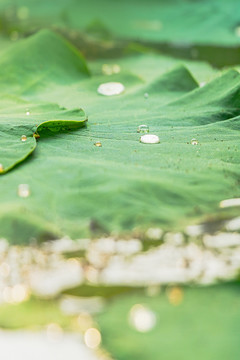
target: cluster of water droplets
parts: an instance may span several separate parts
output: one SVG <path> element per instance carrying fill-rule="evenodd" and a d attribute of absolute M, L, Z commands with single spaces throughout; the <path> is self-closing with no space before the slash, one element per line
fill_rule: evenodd
<path fill-rule="evenodd" d="M 143 134 L 140 138 L 140 142 L 147 144 L 155 144 L 160 142 L 160 140 L 158 136 L 154 134 L 149 134 L 149 127 L 150 126 L 142 124 L 144 125 L 139 125 L 137 129 L 137 132 Z"/>
<path fill-rule="evenodd" d="M 104 83 L 100 84 L 97 90 L 98 93 L 105 96 L 113 96 L 122 94 L 125 90 L 125 87 L 122 83 L 118 82 L 106 82 L 108 83 Z M 140 138 L 140 142 L 146 144 L 156 144 L 160 143 L 160 140 L 158 135 L 153 134 L 149 134 L 149 129 L 148 125 L 143 124 L 138 126 L 137 131 L 137 132 L 143 134 Z M 112 74 L 120 71 L 120 68 L 116 67 L 116 65 L 114 65 L 117 70 L 118 71 L 114 71 L 114 68 L 109 66 L 109 65 L 104 64 L 102 68 L 103 73 L 110 75 Z M 198 140 L 193 138 L 191 141 L 192 146 L 193 145 L 198 145 Z M 102 145 L 100 141 L 97 142 L 93 144 L 97 147 L 101 147 Z M 146 99 L 150 98 L 148 93 L 144 93 L 144 98 Z"/>
<path fill-rule="evenodd" d="M 113 96 L 122 94 L 125 90 L 125 86 L 119 82 L 108 82 L 100 84 L 97 90 L 98 93 L 105 96 Z M 159 136 L 154 134 L 149 134 L 149 126 L 144 124 L 138 126 L 137 131 L 138 133 L 142 134 L 140 138 L 140 142 L 146 144 L 156 144 L 160 143 Z M 115 64 L 111 66 L 110 65 L 104 64 L 102 68 L 102 72 L 109 75 L 115 74 L 120 72 L 120 67 Z M 18 195 L 21 197 L 28 197 L 30 194 L 29 186 L 26 184 L 19 184 Z M 22 143 L 27 141 L 27 135 L 22 135 L 20 139 Z M 198 145 L 198 140 L 194 138 L 190 141 L 192 145 Z M 98 147 L 102 147 L 102 143 L 99 141 L 94 142 L 94 146 Z M 26 109 L 25 115 L 27 116 L 31 115 L 29 109 Z M 0 173 L 4 171 L 4 167 L 0 162 Z M 149 94 L 144 92 L 144 98 L 147 99 L 149 98 Z"/>

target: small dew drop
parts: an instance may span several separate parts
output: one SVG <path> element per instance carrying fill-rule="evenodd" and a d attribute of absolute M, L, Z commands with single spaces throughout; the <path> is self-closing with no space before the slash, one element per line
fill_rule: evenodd
<path fill-rule="evenodd" d="M 148 93 L 145 93 L 144 96 L 145 99 L 148 99 L 149 95 Z"/>
<path fill-rule="evenodd" d="M 2 164 L 0 164 L 0 173 L 3 172 L 4 168 Z"/>
<path fill-rule="evenodd" d="M 202 82 L 198 85 L 201 87 L 204 87 L 206 84 L 206 82 Z"/>
<path fill-rule="evenodd" d="M 27 198 L 30 194 L 30 189 L 28 184 L 19 184 L 18 187 L 18 196 L 23 198 Z"/>
<path fill-rule="evenodd" d="M 102 147 L 102 143 L 99 141 L 97 141 L 97 142 L 93 144 L 97 147 Z"/>
<path fill-rule="evenodd" d="M 194 138 L 191 140 L 191 144 L 194 145 L 198 145 L 198 140 Z"/>
<path fill-rule="evenodd" d="M 28 108 L 26 111 L 26 115 L 29 116 L 30 114 L 30 112 Z"/>
<path fill-rule="evenodd" d="M 140 133 L 149 133 L 149 127 L 146 125 L 139 125 L 137 129 L 137 132 Z"/>
<path fill-rule="evenodd" d="M 97 90 L 99 94 L 106 96 L 111 96 L 118 95 L 124 92 L 125 88 L 123 84 L 118 82 L 107 82 L 109 83 L 104 83 L 99 86 Z"/>
<path fill-rule="evenodd" d="M 26 135 L 22 135 L 21 137 L 21 141 L 24 142 L 28 141 L 27 140 L 27 136 Z"/>
<path fill-rule="evenodd" d="M 153 144 L 160 143 L 160 140 L 158 136 L 156 135 L 151 134 L 147 134 L 142 136 L 141 135 L 140 142 L 147 144 Z"/>

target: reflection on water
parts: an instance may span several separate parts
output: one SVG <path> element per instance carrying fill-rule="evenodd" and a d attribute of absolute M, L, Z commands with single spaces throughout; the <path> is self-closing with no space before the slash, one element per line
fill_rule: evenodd
<path fill-rule="evenodd" d="M 97 355 L 90 351 L 85 345 L 81 337 L 77 334 L 61 333 L 57 330 L 56 324 L 50 324 L 47 333 L 41 332 L 19 331 L 12 332 L 8 331 L 0 331 L 0 344 L 1 348 L 0 352 L 1 356 L 1 360 L 33 360 L 65 360 L 67 359 L 76 360 L 82 359 L 87 360 L 96 360 L 98 359 Z"/>
<path fill-rule="evenodd" d="M 143 239 L 123 239 L 111 237 L 93 240 L 73 241 L 69 238 L 65 238 L 44 244 L 38 247 L 34 246 L 9 246 L 5 240 L 0 240 L 0 302 L 17 303 L 27 300 L 31 293 L 44 298 L 55 297 L 64 290 L 89 284 L 109 286 L 145 286 L 150 289 L 162 284 L 201 283 L 212 283 L 218 279 L 232 279 L 238 274 L 240 267 L 240 234 L 235 232 L 218 232 L 214 234 L 202 234 L 203 227 L 199 226 L 188 226 L 185 234 L 179 233 L 165 233 L 160 229 L 149 229 Z M 79 304 L 66 297 L 61 305 L 65 312 L 76 312 Z M 239 218 L 226 222 L 225 226 L 229 229 L 239 227 Z M 193 242 L 188 240 L 189 235 L 195 236 L 197 241 Z M 96 306 L 93 299 L 92 309 Z"/>
<path fill-rule="evenodd" d="M 205 234 L 203 225 L 193 226 L 188 226 L 184 233 L 177 233 L 165 232 L 157 228 L 150 228 L 141 238 L 123 239 L 112 236 L 92 240 L 88 239 L 74 241 L 66 237 L 52 242 L 45 243 L 39 246 L 10 246 L 4 239 L 0 240 L 0 303 L 5 303 L 15 306 L 36 296 L 40 298 L 53 298 L 61 315 L 72 319 L 71 325 L 64 326 L 64 322 L 60 324 L 52 317 L 45 325 L 41 324 L 41 333 L 36 333 L 32 342 L 33 334 L 0 332 L 1 358 L 8 360 L 14 359 L 11 347 L 12 342 L 16 343 L 14 354 L 18 351 L 21 355 L 20 359 L 28 360 L 28 355 L 22 345 L 26 341 L 37 349 L 41 346 L 40 357 L 63 359 L 67 350 L 73 360 L 77 356 L 86 360 L 99 359 L 111 359 L 110 355 L 104 352 L 101 347 L 102 333 L 94 320 L 95 314 L 106 311 L 108 303 L 108 296 L 117 293 L 127 285 L 128 289 L 141 287 L 145 287 L 145 293 L 149 298 L 157 297 L 162 291 L 172 309 L 184 303 L 184 293 L 181 284 L 192 283 L 212 283 L 220 279 L 233 279 L 240 271 L 240 234 L 234 231 L 239 228 L 239 218 L 225 222 L 225 227 L 228 231 L 211 234 Z M 158 321 L 156 310 L 152 310 L 147 304 L 137 303 L 125 310 L 125 320 L 133 331 L 143 333 L 157 331 Z M 67 333 L 69 329 L 77 333 L 78 338 Z"/>

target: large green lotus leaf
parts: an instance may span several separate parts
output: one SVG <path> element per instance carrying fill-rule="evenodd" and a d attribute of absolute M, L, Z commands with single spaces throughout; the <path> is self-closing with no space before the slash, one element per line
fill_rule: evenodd
<path fill-rule="evenodd" d="M 101 332 L 103 347 L 115 358 L 122 360 L 154 360 L 158 359 L 173 360 L 192 360 L 194 355 L 194 359 L 199 360 L 203 359 L 210 360 L 225 359 L 229 358 L 236 360 L 240 357 L 239 339 L 240 323 L 239 307 L 240 303 L 239 294 L 239 284 L 229 284 L 200 288 L 183 288 L 183 300 L 178 302 L 179 290 L 171 294 L 171 288 L 162 290 L 161 294 L 153 297 L 149 297 L 141 292 L 117 297 L 111 301 L 105 311 L 95 316 Z M 155 324 L 153 316 L 155 316 Z"/>
<path fill-rule="evenodd" d="M 156 60 L 156 77 L 144 75 L 140 77 L 140 67 L 134 74 L 134 68 L 124 70 L 111 76 L 96 74 L 90 78 L 74 79 L 65 85 L 55 82 L 50 89 L 41 86 L 41 77 L 35 82 L 33 95 L 28 91 L 24 92 L 24 83 L 22 94 L 25 100 L 58 102 L 59 106 L 71 109 L 81 105 L 87 112 L 89 119 L 89 125 L 79 131 L 58 132 L 54 133 L 46 129 L 42 131 L 40 140 L 33 156 L 12 171 L 1 177 L 0 235 L 14 242 L 28 241 L 33 224 L 41 224 L 34 236 L 39 239 L 46 239 L 46 233 L 54 236 L 65 234 L 75 237 L 87 236 L 93 232 L 128 232 L 136 228 L 143 231 L 150 226 L 161 226 L 166 229 L 173 228 L 181 229 L 190 222 L 199 221 L 210 216 L 227 216 L 219 211 L 218 204 L 224 198 L 239 196 L 238 178 L 239 174 L 239 105 L 240 74 L 233 70 L 224 73 L 201 88 L 186 67 L 180 65 L 162 74 L 158 69 Z M 117 96 L 107 97 L 97 93 L 97 89 L 100 84 L 109 81 L 118 81 L 124 84 L 125 92 Z M 159 135 L 161 144 L 140 144 L 137 128 L 141 123 L 149 125 L 151 133 Z M 29 184 L 31 195 L 27 198 L 19 198 L 17 194 L 18 183 Z M 15 91 L 19 97 L 19 90 L 13 83 L 8 86 L 8 91 Z M 14 61 L 13 50 L 6 52 L 10 64 Z M 191 138 L 197 138 L 200 143 L 195 146 L 191 145 Z M 32 117 L 37 116 L 37 111 L 33 107 L 30 111 Z M 96 141 L 101 141 L 102 147 L 93 146 Z M 5 83 L 9 75 L 3 74 Z M 134 61 L 127 59 L 126 65 Z M 62 72 L 69 70 L 61 67 Z M 38 42 L 38 35 L 33 38 Z M 149 96 L 144 98 L 146 91 Z M 160 68 L 162 63 L 159 58 Z"/>
<path fill-rule="evenodd" d="M 16 103 L 16 99 L 2 98 L 0 101 L 0 153 L 1 169 L 0 174 L 3 174 L 7 172 L 19 163 L 25 160 L 35 149 L 37 144 L 36 139 L 45 130 L 49 131 L 53 134 L 59 131 L 66 132 L 70 130 L 78 129 L 84 126 L 87 119 L 85 112 L 81 109 L 67 110 L 56 105 L 46 104 L 34 106 L 30 104 L 22 102 L 22 104 Z"/>
<path fill-rule="evenodd" d="M 200 83 L 204 82 L 208 82 L 214 78 L 218 73 L 214 68 L 207 63 L 198 61 L 189 60 L 185 60 L 179 59 L 161 54 L 161 55 L 154 53 L 137 53 L 139 54 L 125 56 L 115 59 L 104 59 L 89 61 L 89 66 L 91 71 L 93 75 L 99 75 L 104 73 L 104 69 L 109 71 L 110 73 L 113 72 L 114 66 L 118 65 L 121 72 L 127 72 L 133 73 L 137 75 L 146 82 L 150 82 L 154 80 L 159 76 L 177 66 L 178 65 L 183 65 L 187 67 L 193 75 L 196 80 Z M 109 75 L 109 79 L 111 79 L 111 75 Z"/>
<path fill-rule="evenodd" d="M 1 54 L 0 65 L 0 79 L 1 77 L 0 91 L 8 93 L 21 94 L 29 92 L 32 94 L 35 91 L 44 91 L 47 87 L 50 91 L 53 86 L 58 86 L 71 84 L 85 78 L 88 78 L 90 74 L 85 61 L 80 52 L 62 37 L 48 30 L 42 30 L 36 34 L 22 41 L 16 43 Z"/>
<path fill-rule="evenodd" d="M 18 42 L 9 47 L 0 57 L 0 92 L 14 94 L 25 98 L 32 101 L 36 101 L 36 99 L 52 100 L 57 103 L 64 103 L 67 97 L 72 97 L 76 89 L 82 89 L 81 97 L 86 95 L 85 88 L 89 81 L 90 72 L 81 54 L 68 42 L 54 32 L 47 30 L 41 30 L 36 34 Z M 180 65 L 184 62 L 180 59 L 175 59 L 171 57 L 150 54 L 146 55 L 130 56 L 118 59 L 117 64 L 121 70 L 121 79 L 132 84 L 138 84 L 141 79 L 147 83 L 154 81 L 157 77 L 170 70 L 175 66 Z M 204 62 L 186 61 L 185 63 L 199 83 L 211 80 L 215 76 L 216 72 L 211 66 Z M 116 64 L 116 59 L 108 60 L 90 62 L 90 67 L 94 77 L 98 76 L 98 79 L 92 79 L 93 86 L 96 86 L 96 81 L 101 81 L 98 75 L 102 75 L 102 65 L 106 65 L 110 67 Z M 112 81 L 113 76 L 106 76 L 105 80 Z M 76 97 L 72 100 L 76 103 Z M 77 104 L 79 107 L 79 100 Z"/>
<path fill-rule="evenodd" d="M 14 3 L 15 7 L 11 6 L 7 1 L 1 2 L 2 16 L 5 21 L 12 23 L 13 29 L 22 26 L 30 28 L 55 24 L 82 31 L 86 31 L 90 34 L 111 38 L 131 39 L 155 43 L 164 42 L 177 44 L 183 47 L 190 44 L 235 45 L 239 45 L 239 34 L 235 30 L 240 22 L 240 14 L 239 5 L 236 0 L 214 0 L 210 1 L 204 0 L 200 1 L 178 0 L 166 1 L 148 0 L 136 0 L 130 1 L 124 0 L 120 2 L 108 0 L 97 0 L 81 1 L 55 0 L 50 2 L 46 0 L 37 2 L 30 0 L 19 0 Z"/>
<path fill-rule="evenodd" d="M 24 93 L 33 92 L 33 88 L 43 91 L 47 87 L 48 91 L 61 84 L 68 84 L 89 77 L 89 72 L 84 59 L 79 52 L 61 37 L 52 32 L 43 30 L 34 36 L 30 37 L 24 41 L 15 45 L 2 54 L 1 59 L 0 74 L 1 84 L 0 86 L 2 93 L 0 101 L 0 120 L 1 148 L 0 152 L 1 174 L 6 172 L 29 156 L 35 150 L 36 144 L 36 140 L 33 135 L 37 132 L 42 132 L 45 128 L 53 132 L 71 130 L 81 127 L 86 120 L 86 115 L 82 109 L 76 109 L 71 111 L 61 108 L 57 105 L 48 104 L 35 105 L 29 104 L 18 98 L 10 95 L 5 95 L 6 93 L 22 95 Z M 28 137 L 26 141 L 21 141 L 22 134 Z"/>

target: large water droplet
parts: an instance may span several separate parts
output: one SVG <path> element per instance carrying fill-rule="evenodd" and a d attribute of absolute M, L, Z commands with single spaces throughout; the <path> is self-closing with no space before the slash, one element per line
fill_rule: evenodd
<path fill-rule="evenodd" d="M 97 142 L 93 144 L 97 147 L 102 147 L 102 143 L 99 141 L 97 141 Z"/>
<path fill-rule="evenodd" d="M 116 82 L 107 82 L 109 83 L 104 83 L 99 86 L 97 90 L 99 94 L 107 96 L 112 96 L 121 94 L 125 89 L 124 85 L 122 83 Z"/>
<path fill-rule="evenodd" d="M 198 140 L 194 138 L 191 140 L 191 144 L 194 145 L 198 145 Z"/>
<path fill-rule="evenodd" d="M 140 133 L 149 133 L 149 127 L 146 125 L 139 125 L 137 129 L 137 132 Z"/>
<path fill-rule="evenodd" d="M 142 136 L 141 135 L 140 142 L 147 144 L 153 144 L 160 143 L 160 140 L 158 136 L 156 135 L 151 134 L 147 134 Z"/>
<path fill-rule="evenodd" d="M 23 198 L 27 198 L 30 194 L 30 188 L 28 184 L 19 184 L 18 187 L 18 196 Z"/>
<path fill-rule="evenodd" d="M 27 136 L 26 135 L 22 135 L 21 137 L 21 141 L 24 142 L 28 141 L 27 140 Z"/>

